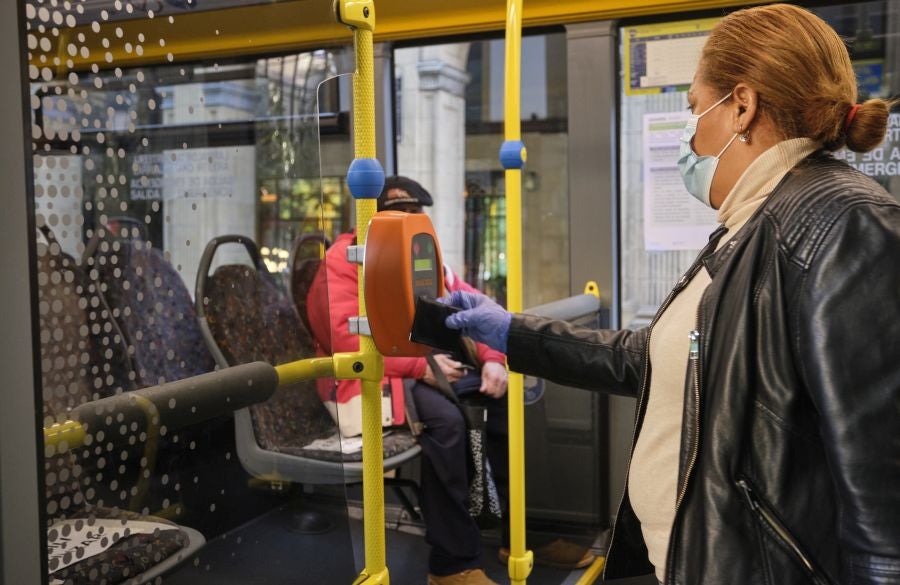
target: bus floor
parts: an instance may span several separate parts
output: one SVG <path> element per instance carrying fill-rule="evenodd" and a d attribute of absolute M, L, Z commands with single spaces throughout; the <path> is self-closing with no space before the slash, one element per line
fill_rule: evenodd
<path fill-rule="evenodd" d="M 195 558 L 186 560 L 174 571 L 163 578 L 162 585 L 348 585 L 353 582 L 364 562 L 363 531 L 360 506 L 356 502 L 348 506 L 339 501 L 315 501 L 314 508 L 332 522 L 330 531 L 318 534 L 301 533 L 293 528 L 297 517 L 295 509 L 289 504 L 279 506 L 240 526 L 208 542 Z M 421 527 L 408 523 L 388 521 L 386 533 L 386 549 L 391 582 L 400 585 L 425 585 L 429 547 L 424 540 Z M 528 585 L 575 585 L 582 573 L 557 570 L 536 566 L 527 580 Z M 486 538 L 484 553 L 486 574 L 500 584 L 509 583 L 506 567 L 497 560 L 498 546 L 495 539 Z M 653 577 L 611 581 L 608 585 L 658 585 Z"/>

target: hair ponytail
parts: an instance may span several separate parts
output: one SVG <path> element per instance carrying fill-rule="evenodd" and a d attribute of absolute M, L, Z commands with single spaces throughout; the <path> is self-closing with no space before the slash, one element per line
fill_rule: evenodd
<path fill-rule="evenodd" d="M 888 126 L 891 107 L 897 102 L 878 99 L 871 99 L 861 104 L 853 117 L 845 127 L 846 147 L 855 152 L 867 152 L 877 147 L 883 142 Z"/>

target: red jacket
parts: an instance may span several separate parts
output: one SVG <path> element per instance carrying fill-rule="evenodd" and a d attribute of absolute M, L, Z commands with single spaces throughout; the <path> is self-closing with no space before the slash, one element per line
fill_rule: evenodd
<path fill-rule="evenodd" d="M 330 355 L 334 353 L 359 351 L 358 337 L 349 333 L 348 319 L 359 314 L 357 292 L 358 286 L 357 265 L 349 263 L 346 258 L 346 251 L 356 237 L 355 232 L 342 234 L 328 250 L 308 293 L 307 309 L 313 335 L 317 342 L 319 355 Z M 361 412 L 360 383 L 356 380 L 338 380 L 336 388 L 333 379 L 319 379 L 318 386 L 320 397 L 339 425 L 342 435 L 347 437 L 361 434 Z M 402 382 L 404 378 L 420 379 L 426 371 L 426 359 L 389 357 L 384 359 L 385 375 L 383 386 L 390 386 L 390 399 L 386 397 L 383 406 L 383 422 L 384 426 L 404 424 L 405 419 L 405 406 Z M 457 276 L 445 265 L 445 287 L 448 292 L 460 290 L 474 292 L 478 291 Z M 505 355 L 482 344 L 477 344 L 478 357 L 483 362 L 506 363 Z"/>

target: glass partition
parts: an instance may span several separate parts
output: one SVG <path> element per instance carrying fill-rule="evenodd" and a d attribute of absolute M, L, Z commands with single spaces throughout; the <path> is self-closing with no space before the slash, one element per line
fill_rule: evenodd
<path fill-rule="evenodd" d="M 316 356 L 316 346 L 305 318 L 305 291 L 294 275 L 308 237 L 336 233 L 349 222 L 348 208 L 321 194 L 342 190 L 344 169 L 322 178 L 319 157 L 319 132 L 348 135 L 349 85 L 322 83 L 354 65 L 348 47 L 282 55 L 181 62 L 178 55 L 120 65 L 115 55 L 139 56 L 166 43 L 165 25 L 194 12 L 258 4 L 252 1 L 135 3 L 120 1 L 65 2 L 30 0 L 25 5 L 35 226 L 40 386 L 46 440 L 43 473 L 48 579 L 53 584 L 298 582 L 351 583 L 356 576 L 346 502 L 344 459 L 333 441 L 337 428 L 310 381 L 281 387 L 271 370 L 227 369 L 258 360 L 274 365 Z"/>

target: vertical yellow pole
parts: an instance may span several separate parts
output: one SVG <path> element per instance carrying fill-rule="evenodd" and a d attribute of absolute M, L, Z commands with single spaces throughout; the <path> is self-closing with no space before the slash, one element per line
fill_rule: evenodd
<path fill-rule="evenodd" d="M 388 583 L 386 563 L 385 536 L 382 422 L 382 400 L 381 381 L 363 379 L 362 384 L 363 437 L 364 537 L 365 543 L 365 572 L 374 579 L 370 582 Z M 357 71 L 354 76 L 354 126 L 356 159 L 376 159 L 375 138 L 373 52 L 372 31 L 356 30 Z M 376 212 L 376 200 L 369 198 L 356 198 L 357 237 L 359 245 L 365 245 L 369 223 Z M 358 271 L 359 314 L 362 319 L 367 315 L 365 303 L 363 265 L 359 264 Z M 360 353 L 376 355 L 381 359 L 371 336 L 360 335 Z M 380 580 L 377 575 L 385 575 Z"/>
<path fill-rule="evenodd" d="M 383 187 L 384 173 L 376 157 L 374 89 L 373 34 L 375 27 L 375 9 L 373 0 L 336 0 L 336 13 L 339 21 L 354 29 L 357 68 L 353 80 L 353 113 L 355 158 L 349 169 L 347 180 L 352 194 L 356 201 L 357 237 L 358 245 L 365 246 L 369 223 L 376 212 L 376 199 Z M 383 369 L 383 358 L 377 350 L 371 336 L 361 334 L 358 360 L 353 361 L 352 368 L 362 383 L 362 417 L 365 568 L 355 583 L 368 585 L 389 583 L 385 549 L 381 379 Z M 364 323 L 366 317 L 364 272 L 360 263 L 358 276 L 359 320 Z M 341 376 L 343 370 L 336 358 L 335 367 L 336 375 Z"/>
<path fill-rule="evenodd" d="M 521 139 L 520 90 L 521 76 L 521 38 L 522 0 L 508 0 L 505 47 L 505 141 L 500 151 L 500 160 L 505 170 L 506 188 L 506 201 L 507 309 L 513 312 L 521 312 L 523 308 L 522 275 L 522 226 L 521 171 L 526 159 L 526 152 Z M 509 380 L 508 402 L 509 434 L 510 528 L 511 546 L 508 568 L 511 584 L 524 584 L 532 569 L 532 553 L 526 549 L 525 534 L 525 479 L 523 379 L 521 374 L 511 372 Z"/>

